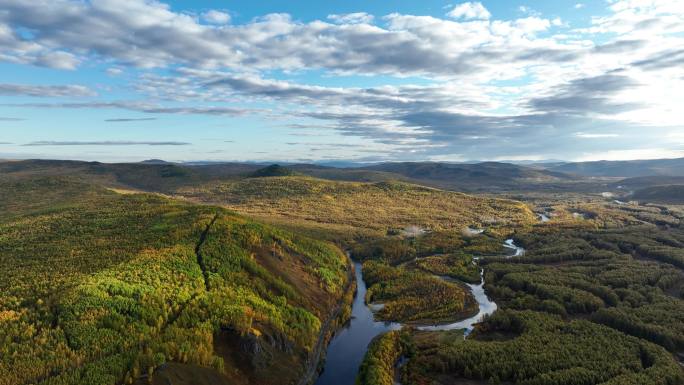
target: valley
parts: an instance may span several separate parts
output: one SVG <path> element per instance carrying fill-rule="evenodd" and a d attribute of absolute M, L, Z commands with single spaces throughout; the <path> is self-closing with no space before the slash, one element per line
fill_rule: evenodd
<path fill-rule="evenodd" d="M 433 183 L 419 184 L 410 167 L 325 170 L 309 166 L 188 166 L 168 164 L 97 164 L 78 162 L 24 161 L 0 163 L 0 247 L 4 277 L 0 300 L 0 331 L 4 343 L 0 355 L 0 384 L 298 384 L 561 384 L 680 384 L 684 379 L 681 363 L 684 350 L 684 232 L 681 226 L 684 208 L 671 200 L 637 201 L 638 193 L 624 190 L 633 180 L 598 179 L 521 169 L 512 175 L 535 178 L 539 184 L 506 184 L 485 193 L 445 190 Z M 522 166 L 485 164 L 489 172 L 507 173 Z M 639 180 L 639 190 L 664 181 Z"/>
<path fill-rule="evenodd" d="M 684 385 L 684 26 L 684 0 L 456 1 L 0 0 L 0 385 Z"/>

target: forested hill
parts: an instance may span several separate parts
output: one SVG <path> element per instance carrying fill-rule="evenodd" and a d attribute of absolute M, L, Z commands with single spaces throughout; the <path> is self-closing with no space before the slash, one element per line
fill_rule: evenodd
<path fill-rule="evenodd" d="M 154 370 L 155 384 L 167 376 L 203 378 L 215 384 L 289 384 L 298 382 L 329 334 L 323 332 L 334 327 L 343 308 L 337 308 L 349 283 L 347 259 L 337 247 L 252 221 L 220 208 L 180 203 L 149 194 L 119 194 L 84 182 L 63 177 L 21 177 L 0 175 L 0 318 L 0 384 L 118 384 L 141 380 Z"/>
<path fill-rule="evenodd" d="M 684 176 L 684 158 L 676 159 L 633 160 L 627 161 L 601 161 L 566 163 L 548 168 L 552 171 L 586 176 L 605 177 L 629 177 L 652 176 Z"/>
<path fill-rule="evenodd" d="M 566 188 L 570 185 L 581 181 L 578 177 L 556 172 L 505 163 L 491 162 L 473 164 L 423 163 L 387 163 L 358 168 L 337 168 L 309 164 L 281 165 L 268 165 L 237 163 L 193 164 L 168 163 L 157 160 L 141 163 L 109 163 L 51 160 L 25 160 L 21 161 L 0 162 L 0 173 L 40 176 L 68 175 L 110 185 L 158 192 L 171 193 L 180 188 L 216 181 L 232 181 L 252 177 L 307 176 L 328 180 L 376 183 L 380 182 L 399 181 L 458 191 L 506 191 L 531 188 L 552 189 Z"/>
<path fill-rule="evenodd" d="M 659 203 L 680 204 L 684 204 L 684 185 L 666 185 L 664 186 L 654 186 L 635 191 L 631 198 L 640 201 Z"/>

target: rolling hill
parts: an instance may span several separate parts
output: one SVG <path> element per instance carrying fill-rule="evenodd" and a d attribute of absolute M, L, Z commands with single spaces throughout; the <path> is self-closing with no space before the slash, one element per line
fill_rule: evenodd
<path fill-rule="evenodd" d="M 395 181 L 370 183 L 333 181 L 301 176 L 281 177 L 251 178 L 234 181 L 210 183 L 199 187 L 180 189 L 177 193 L 188 199 L 206 203 L 218 204 L 245 214 L 271 221 L 284 222 L 291 226 L 302 226 L 306 228 L 323 228 L 330 232 L 351 236 L 364 233 L 384 236 L 388 231 L 413 226 L 430 230 L 454 230 L 458 232 L 469 226 L 507 229 L 536 222 L 535 216 L 524 204 L 509 200 L 480 197 Z"/>
<path fill-rule="evenodd" d="M 676 159 L 637 160 L 629 161 L 601 161 L 570 163 L 566 163 L 561 165 L 555 165 L 548 169 L 549 171 L 596 177 L 630 177 L 653 176 L 684 176 L 684 158 Z"/>
<path fill-rule="evenodd" d="M 646 188 L 646 187 L 661 186 L 677 184 L 684 184 L 684 176 L 646 176 L 642 177 L 636 177 L 623 179 L 609 185 L 613 188 L 630 191 Z"/>
<path fill-rule="evenodd" d="M 23 175 L 70 175 L 94 180 L 114 186 L 169 193 L 181 187 L 192 186 L 216 180 L 234 180 L 251 177 L 303 175 L 329 180 L 363 182 L 383 182 L 396 180 L 435 187 L 460 191 L 508 191 L 532 186 L 536 188 L 547 189 L 567 188 L 579 179 L 562 173 L 504 163 L 493 162 L 473 164 L 421 163 L 388 163 L 359 168 L 339 168 L 308 164 L 297 164 L 284 166 L 274 165 L 266 166 L 257 164 L 237 163 L 187 164 L 171 163 L 155 160 L 138 163 L 109 163 L 50 160 L 25 160 L 27 161 L 0 162 L 0 173 L 9 173 Z"/>
<path fill-rule="evenodd" d="M 470 191 L 485 190 L 489 191 L 517 189 L 525 185 L 551 184 L 568 182 L 576 179 L 564 173 L 516 165 L 507 163 L 489 162 L 470 164 L 458 164 L 423 162 L 408 162 L 404 163 L 386 163 L 362 168 L 366 170 L 379 171 L 399 175 L 417 183 L 422 183 L 443 188 Z"/>
<path fill-rule="evenodd" d="M 232 179 L 243 178 L 263 167 L 255 164 L 231 163 L 194 166 L 159 161 L 136 163 L 107 163 L 61 160 L 23 160 L 25 161 L 0 162 L 0 174 L 20 176 L 67 176 L 108 186 L 168 193 L 182 186 L 193 185 L 219 179 Z"/>
<path fill-rule="evenodd" d="M 635 191 L 631 198 L 640 201 L 657 203 L 678 204 L 684 204 L 684 185 L 667 185 L 663 186 L 657 186 L 649 187 Z"/>
<path fill-rule="evenodd" d="M 164 383 L 163 378 L 192 377 L 195 384 L 295 384 L 318 363 L 319 354 L 339 321 L 347 318 L 343 298 L 349 298 L 349 268 L 346 256 L 336 247 L 257 222 L 217 207 L 186 204 L 150 194 L 120 194 L 73 177 L 30 177 L 0 174 L 0 297 L 0 384 L 99 384 L 148 383 L 144 376 L 154 372 L 151 382 Z"/>

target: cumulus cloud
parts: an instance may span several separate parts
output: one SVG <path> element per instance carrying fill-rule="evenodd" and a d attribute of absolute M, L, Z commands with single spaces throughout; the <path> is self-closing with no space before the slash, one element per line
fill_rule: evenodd
<path fill-rule="evenodd" d="M 20 96 L 43 97 L 90 97 L 97 96 L 97 93 L 87 87 L 79 85 L 36 85 L 14 84 L 0 84 L 0 95 L 7 96 Z"/>
<path fill-rule="evenodd" d="M 211 24 L 220 25 L 227 24 L 231 22 L 231 17 L 229 13 L 215 10 L 211 10 L 202 14 L 202 19 L 206 22 Z"/>
<path fill-rule="evenodd" d="M 334 14 L 328 15 L 328 19 L 336 23 L 341 24 L 369 24 L 373 22 L 374 16 L 370 14 L 363 12 L 355 12 L 357 13 L 339 14 Z"/>
<path fill-rule="evenodd" d="M 41 65 L 67 69 L 92 61 L 105 62 L 111 76 L 132 66 L 144 69 L 131 86 L 145 101 L 101 101 L 86 103 L 23 103 L 4 106 L 45 108 L 120 109 L 138 113 L 268 117 L 287 128 L 304 129 L 310 134 L 328 132 L 367 139 L 376 146 L 369 150 L 388 151 L 398 157 L 438 157 L 453 154 L 470 158 L 484 153 L 505 157 L 544 156 L 544 152 L 581 156 L 576 147 L 588 152 L 609 150 L 613 146 L 634 147 L 634 136 L 641 132 L 640 145 L 660 149 L 664 139 L 657 134 L 682 128 L 679 101 L 684 99 L 683 9 L 676 2 L 661 0 L 610 0 L 607 15 L 592 18 L 588 28 L 571 29 L 561 18 L 549 18 L 525 8 L 525 17 L 497 21 L 480 2 L 456 4 L 446 18 L 392 13 L 373 25 L 373 16 L 365 13 L 331 15 L 325 20 L 300 22 L 285 14 L 269 14 L 239 25 L 204 14 L 197 16 L 172 11 L 168 5 L 152 0 L 47 1 L 0 0 L 0 61 Z M 326 77 L 352 74 L 389 75 L 400 79 L 391 85 L 331 87 L 285 80 L 293 70 L 302 73 L 319 69 Z M 9 95 L 89 96 L 90 90 L 58 89 L 42 86 L 19 90 L 16 85 L 0 92 Z M 421 76 L 420 85 L 411 85 L 411 76 Z M 267 78 L 276 72 L 280 79 Z M 164 71 L 143 71 L 163 67 Z M 138 121 L 126 118 L 113 121 Z"/>
<path fill-rule="evenodd" d="M 541 45 L 527 40 L 526 36 L 548 27 L 549 21 L 538 17 L 494 23 L 483 21 L 462 23 L 430 17 L 394 14 L 386 16 L 387 28 L 370 25 L 372 15 L 361 13 L 329 16 L 334 24 L 318 21 L 305 23 L 295 21 L 287 14 L 270 14 L 243 25 L 202 25 L 189 15 L 172 11 L 167 5 L 154 1 L 132 0 L 102 0 L 87 2 L 71 0 L 49 1 L 1 0 L 0 40 L 7 40 L 0 60 L 46 65 L 59 68 L 73 68 L 81 61 L 96 57 L 144 68 L 164 67 L 177 64 L 200 68 L 239 68 L 292 70 L 321 69 L 337 72 L 442 75 L 464 75 L 483 69 L 481 63 L 502 64 L 519 54 L 540 49 Z M 489 19 L 489 13 L 479 2 L 460 4 L 450 12 L 451 16 L 463 19 Z M 31 37 L 19 38 L 16 30 L 36 31 Z"/>
<path fill-rule="evenodd" d="M 479 2 L 467 2 L 456 5 L 447 15 L 447 16 L 457 19 L 463 19 L 467 20 L 476 19 L 489 19 L 491 16 L 490 12 Z"/>

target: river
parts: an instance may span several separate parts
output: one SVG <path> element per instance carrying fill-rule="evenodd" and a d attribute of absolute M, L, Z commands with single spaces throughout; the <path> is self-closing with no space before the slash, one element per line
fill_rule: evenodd
<path fill-rule="evenodd" d="M 398 323 L 380 322 L 375 321 L 371 309 L 366 305 L 365 300 L 367 288 L 363 279 L 361 263 L 355 262 L 355 271 L 357 286 L 357 290 L 352 307 L 352 317 L 349 323 L 334 336 L 328 348 L 324 370 L 314 384 L 319 385 L 353 385 L 359 368 L 365 354 L 368 345 L 374 337 L 387 331 L 400 329 L 402 325 Z"/>
<path fill-rule="evenodd" d="M 314 384 L 319 385 L 353 385 L 360 366 L 369 344 L 375 336 L 388 331 L 401 329 L 401 323 L 379 322 L 375 321 L 372 310 L 365 302 L 367 288 L 363 278 L 361 263 L 354 262 L 357 287 L 357 292 L 352 307 L 352 317 L 349 323 L 334 336 L 327 350 L 326 360 L 323 372 Z M 451 324 L 417 326 L 419 330 L 435 331 L 442 330 L 465 329 L 467 334 L 473 330 L 473 325 L 480 321 L 484 315 L 491 314 L 497 309 L 496 303 L 490 300 L 484 292 L 484 278 L 483 271 L 481 271 L 481 283 L 476 285 L 472 284 L 465 284 L 471 291 L 479 306 L 479 312 L 474 316 Z M 515 251 L 507 257 L 515 257 L 524 255 L 524 249 L 515 245 L 513 238 L 505 241 L 504 247 Z"/>

